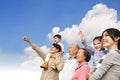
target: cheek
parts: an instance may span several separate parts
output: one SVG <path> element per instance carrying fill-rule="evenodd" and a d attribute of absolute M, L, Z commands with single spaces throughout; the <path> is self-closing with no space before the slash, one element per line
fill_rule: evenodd
<path fill-rule="evenodd" d="M 81 61 L 81 56 L 77 55 L 77 60 L 78 62 Z"/>

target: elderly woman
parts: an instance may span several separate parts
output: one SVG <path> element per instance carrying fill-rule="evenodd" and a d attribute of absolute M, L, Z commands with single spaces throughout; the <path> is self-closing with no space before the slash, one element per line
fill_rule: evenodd
<path fill-rule="evenodd" d="M 77 54 L 77 60 L 80 64 L 76 69 L 74 74 L 72 78 L 72 80 L 87 80 L 88 73 L 90 72 L 90 67 L 89 67 L 87 62 L 89 62 L 89 61 L 91 57 L 91 56 L 87 50 L 83 48 L 80 48 Z"/>

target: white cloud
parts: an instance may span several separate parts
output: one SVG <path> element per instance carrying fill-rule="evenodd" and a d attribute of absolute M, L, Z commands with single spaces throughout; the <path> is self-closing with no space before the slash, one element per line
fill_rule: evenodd
<path fill-rule="evenodd" d="M 40 80 L 40 74 L 42 74 L 38 71 L 32 71 L 22 70 L 18 69 L 20 70 L 16 69 L 10 69 L 2 68 L 4 69 L 0 69 L 0 73 L 1 77 L 0 75 L 0 80 Z"/>
<path fill-rule="evenodd" d="M 90 39 L 96 36 L 101 35 L 101 34 L 105 29 L 110 28 L 116 28 L 120 29 L 120 21 L 117 21 L 117 11 L 115 9 L 111 8 L 109 8 L 105 5 L 101 4 L 98 4 L 96 5 L 92 8 L 93 9 L 88 11 L 88 12 L 82 20 L 82 21 L 79 26 L 80 30 L 82 30 L 84 32 L 88 39 Z"/>
<path fill-rule="evenodd" d="M 48 34 L 49 39 L 53 41 L 53 37 L 55 34 L 59 34 L 60 28 L 58 27 L 54 27 L 52 30 L 52 32 Z"/>
<path fill-rule="evenodd" d="M 24 49 L 25 53 L 27 54 L 27 56 L 21 64 L 20 67 L 23 69 L 27 69 L 30 70 L 28 69 L 32 70 L 30 69 L 35 70 L 37 71 L 38 69 L 41 70 L 43 69 L 39 69 L 41 64 L 43 63 L 43 61 L 38 55 L 31 47 L 28 47 Z M 39 48 L 45 53 L 48 53 L 49 49 L 49 47 L 48 49 L 45 45 Z"/>
<path fill-rule="evenodd" d="M 78 33 L 79 30 L 82 30 L 85 35 L 88 41 L 89 39 L 90 41 L 96 36 L 101 35 L 101 34 L 103 31 L 104 30 L 107 28 L 114 28 L 112 27 L 120 29 L 120 21 L 117 20 L 117 12 L 116 10 L 112 8 L 108 8 L 106 5 L 102 4 L 98 4 L 96 5 L 92 8 L 92 9 L 88 11 L 84 18 L 82 20 L 79 26 L 77 25 L 72 25 L 72 27 L 68 27 L 66 28 L 62 31 L 60 31 L 60 29 L 53 28 L 52 32 L 51 33 L 50 32 L 48 36 L 51 40 L 51 36 L 49 36 L 55 33 L 52 33 L 56 31 L 55 30 L 57 31 L 56 32 L 62 35 L 62 40 L 66 41 L 68 44 L 71 43 L 78 43 L 80 40 L 77 33 Z"/>

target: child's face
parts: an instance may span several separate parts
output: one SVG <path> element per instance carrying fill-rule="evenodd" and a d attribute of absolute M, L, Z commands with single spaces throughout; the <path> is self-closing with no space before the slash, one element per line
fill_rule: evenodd
<path fill-rule="evenodd" d="M 95 49 L 100 51 L 101 50 L 103 46 L 102 45 L 102 41 L 100 41 L 97 39 L 93 41 L 93 45 Z"/>
<path fill-rule="evenodd" d="M 59 43 L 60 41 L 61 40 L 57 37 L 54 37 L 54 41 L 55 43 Z"/>

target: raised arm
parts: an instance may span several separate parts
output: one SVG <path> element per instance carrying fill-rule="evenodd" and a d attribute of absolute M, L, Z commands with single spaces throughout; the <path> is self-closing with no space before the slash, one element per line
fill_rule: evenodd
<path fill-rule="evenodd" d="M 92 47 L 87 45 L 84 35 L 81 30 L 80 32 L 79 30 L 78 35 L 79 35 L 82 42 L 82 43 L 87 50 L 88 50 L 91 55 L 94 55 L 94 48 L 92 48 Z"/>
<path fill-rule="evenodd" d="M 25 36 L 24 35 L 23 40 L 29 43 L 30 45 L 36 52 L 44 61 L 46 56 L 45 54 L 46 53 L 43 53 L 32 41 L 31 42 L 27 36 Z"/>
<path fill-rule="evenodd" d="M 85 40 L 84 33 L 83 35 L 82 31 L 79 31 L 78 34 L 79 35 L 82 42 L 86 41 Z"/>

